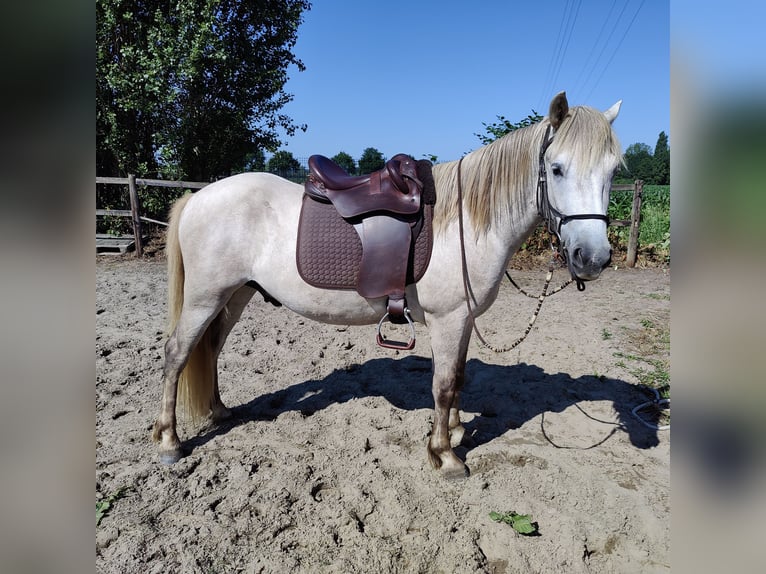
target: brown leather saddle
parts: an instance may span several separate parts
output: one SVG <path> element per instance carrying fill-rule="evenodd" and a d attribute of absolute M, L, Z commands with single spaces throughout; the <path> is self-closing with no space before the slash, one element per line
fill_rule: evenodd
<path fill-rule="evenodd" d="M 390 159 L 381 170 L 362 176 L 351 176 L 330 159 L 319 155 L 311 156 L 300 218 L 296 258 L 300 275 L 308 283 L 316 287 L 328 289 L 354 289 L 365 298 L 387 297 L 387 311 L 378 324 L 377 343 L 384 347 L 410 350 L 415 344 L 414 327 L 405 298 L 405 286 L 421 279 L 430 261 L 432 242 L 432 211 L 436 199 L 430 161 L 417 161 L 405 154 L 399 154 Z M 410 340 L 406 343 L 390 341 L 381 335 L 381 326 L 386 320 L 410 326 Z"/>

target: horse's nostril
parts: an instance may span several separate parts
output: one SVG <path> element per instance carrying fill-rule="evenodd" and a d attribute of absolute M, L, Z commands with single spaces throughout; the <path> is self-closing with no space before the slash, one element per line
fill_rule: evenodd
<path fill-rule="evenodd" d="M 576 263 L 581 266 L 583 265 L 582 254 L 582 249 L 580 248 L 576 248 L 573 252 L 573 257 Z"/>

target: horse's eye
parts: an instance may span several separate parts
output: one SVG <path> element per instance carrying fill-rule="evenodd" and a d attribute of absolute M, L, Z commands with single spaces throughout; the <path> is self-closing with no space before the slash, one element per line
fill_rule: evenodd
<path fill-rule="evenodd" d="M 552 164 L 551 167 L 552 172 L 554 176 L 559 177 L 563 176 L 563 170 L 560 164 Z"/>

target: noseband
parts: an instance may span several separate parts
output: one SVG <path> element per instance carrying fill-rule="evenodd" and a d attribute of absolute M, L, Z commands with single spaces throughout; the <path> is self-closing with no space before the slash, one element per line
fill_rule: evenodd
<path fill-rule="evenodd" d="M 549 135 L 552 127 L 548 125 L 544 134 L 539 155 L 539 168 L 537 192 L 537 205 L 538 213 L 543 220 L 549 234 L 556 239 L 556 247 L 558 256 L 568 265 L 568 258 L 566 250 L 562 248 L 563 244 L 560 234 L 563 225 L 573 220 L 580 220 L 595 219 L 605 221 L 608 227 L 610 221 L 609 216 L 602 214 L 582 214 L 566 215 L 552 206 L 548 193 L 547 176 L 545 165 L 545 153 L 553 141 L 553 136 Z M 584 282 L 572 272 L 569 266 L 570 271 L 578 286 L 578 290 L 582 291 L 586 288 Z M 555 224 L 557 218 L 559 224 Z"/>

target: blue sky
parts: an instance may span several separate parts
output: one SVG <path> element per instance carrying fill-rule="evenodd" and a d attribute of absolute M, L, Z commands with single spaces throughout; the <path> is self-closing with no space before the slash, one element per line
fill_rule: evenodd
<path fill-rule="evenodd" d="M 474 133 L 484 132 L 483 123 L 493 123 L 500 114 L 514 122 L 535 111 L 546 116 L 550 99 L 560 90 L 566 91 L 571 105 L 584 104 L 605 110 L 621 98 L 624 104 L 614 127 L 624 148 L 639 141 L 653 147 L 661 130 L 670 135 L 670 12 L 668 0 L 570 0 L 484 1 L 316 0 L 300 28 L 294 52 L 306 65 L 306 72 L 291 69 L 286 89 L 295 99 L 282 110 L 298 124 L 308 124 L 308 130 L 283 139 L 283 148 L 300 158 L 316 153 L 331 156 L 344 150 L 357 160 L 367 146 L 377 148 L 388 158 L 401 151 L 419 158 L 432 153 L 441 161 L 453 160 L 481 145 Z"/>

